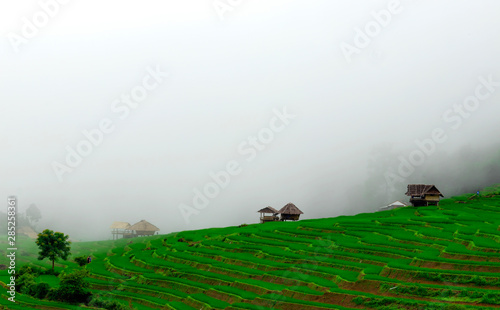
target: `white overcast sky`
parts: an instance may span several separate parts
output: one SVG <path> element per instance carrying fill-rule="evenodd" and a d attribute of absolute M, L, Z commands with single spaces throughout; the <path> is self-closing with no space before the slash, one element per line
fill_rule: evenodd
<path fill-rule="evenodd" d="M 354 204 L 351 196 L 362 195 L 369 175 L 368 164 L 376 149 L 389 148 L 394 158 L 407 158 L 416 147 L 415 141 L 430 138 L 432 130 L 442 127 L 448 138 L 425 158 L 425 163 L 386 195 L 386 200 L 404 199 L 404 190 L 407 182 L 432 183 L 436 180 L 418 170 L 450 161 L 464 146 L 481 151 L 499 143 L 500 85 L 467 116 L 461 116 L 452 109 L 474 94 L 481 77 L 500 82 L 500 2 L 495 0 L 455 1 L 399 1 L 399 11 L 347 62 L 340 47 L 343 42 L 355 46 L 356 28 L 363 30 L 376 21 L 372 13 L 387 9 L 395 1 L 265 0 L 218 1 L 224 4 L 235 2 L 235 6 L 220 18 L 212 0 L 115 1 L 67 0 L 65 5 L 54 1 L 0 1 L 0 197 L 18 196 L 21 212 L 34 202 L 44 216 L 39 228 L 59 229 L 79 239 L 109 238 L 108 228 L 114 220 L 133 223 L 145 218 L 165 232 L 257 222 L 257 210 L 269 205 L 278 209 L 291 201 L 304 211 L 304 219 L 376 210 L 381 202 L 364 197 Z M 242 171 L 187 223 L 180 212 L 179 204 L 192 206 L 193 192 L 211 182 L 210 172 L 222 171 L 231 160 L 238 162 Z M 82 131 L 96 129 L 102 119 L 110 119 L 115 129 L 59 182 L 52 166 L 55 161 L 64 165 L 68 147 L 73 148 L 86 139 Z M 141 84 L 150 67 L 170 74 L 124 119 L 113 109 L 113 102 Z M 269 125 L 277 109 L 296 115 L 250 162 L 237 148 Z M 43 3 L 57 3 L 58 8 L 38 31 L 15 49 L 11 40 L 26 31 L 26 23 L 43 17 Z M 398 161 L 387 167 L 380 161 L 376 182 L 385 183 L 384 172 L 398 170 Z M 441 188 L 454 188 L 449 184 L 441 184 Z"/>

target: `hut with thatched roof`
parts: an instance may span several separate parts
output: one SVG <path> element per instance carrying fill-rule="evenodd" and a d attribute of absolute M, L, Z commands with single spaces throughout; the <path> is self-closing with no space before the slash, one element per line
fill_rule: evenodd
<path fill-rule="evenodd" d="M 429 206 L 438 206 L 440 199 L 443 195 L 436 187 L 435 185 L 415 184 L 409 184 L 407 188 L 406 196 L 410 196 L 410 202 L 414 207 Z"/>
<path fill-rule="evenodd" d="M 304 213 L 299 209 L 292 203 L 288 203 L 282 208 L 278 211 L 281 215 L 281 221 L 286 221 L 290 220 L 291 221 L 295 221 L 299 220 L 300 214 Z"/>
<path fill-rule="evenodd" d="M 278 214 L 279 212 L 275 209 L 269 206 L 267 207 L 262 209 L 257 212 L 260 213 L 260 223 L 262 223 L 274 221 L 278 221 L 279 219 Z"/>
<path fill-rule="evenodd" d="M 115 221 L 110 227 L 112 230 L 113 240 L 114 240 L 118 239 L 120 235 L 124 238 L 128 238 L 132 237 L 132 232 L 130 229 L 131 225 L 129 223 L 125 222 L 117 222 Z"/>
<path fill-rule="evenodd" d="M 136 223 L 129 228 L 133 232 L 134 236 L 151 236 L 155 234 L 156 232 L 160 230 L 159 228 L 145 220 L 141 220 L 140 222 Z"/>

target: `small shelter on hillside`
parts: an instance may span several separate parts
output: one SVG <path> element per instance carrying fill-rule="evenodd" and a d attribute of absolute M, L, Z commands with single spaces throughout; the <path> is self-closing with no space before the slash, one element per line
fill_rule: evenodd
<path fill-rule="evenodd" d="M 129 223 L 125 222 L 117 222 L 115 221 L 110 227 L 112 230 L 113 240 L 119 239 L 120 234 L 123 238 L 129 238 L 132 236 L 132 232 L 130 229 L 131 225 Z"/>
<path fill-rule="evenodd" d="M 406 196 L 410 196 L 410 202 L 413 206 L 417 207 L 424 206 L 437 206 L 441 197 L 444 197 L 441 192 L 437 189 L 435 185 L 415 184 L 409 184 L 407 188 Z"/>
<path fill-rule="evenodd" d="M 262 209 L 257 212 L 260 213 L 260 223 L 262 223 L 274 221 L 278 221 L 279 219 L 278 214 L 279 212 L 275 209 L 269 206 L 267 207 Z"/>
<path fill-rule="evenodd" d="M 281 221 L 285 221 L 289 220 L 291 221 L 295 221 L 299 220 L 300 214 L 304 213 L 299 209 L 292 203 L 288 203 L 282 208 L 277 212 L 282 215 L 281 216 Z"/>
<path fill-rule="evenodd" d="M 141 220 L 140 222 L 133 224 L 135 225 L 130 226 L 129 230 L 133 231 L 133 235 L 134 237 L 143 236 L 151 236 L 155 234 L 156 232 L 160 230 L 159 228 L 145 220 Z"/>
<path fill-rule="evenodd" d="M 405 207 L 409 205 L 405 203 L 398 200 L 386 206 L 380 208 L 379 211 L 383 211 L 397 209 L 395 208 Z"/>

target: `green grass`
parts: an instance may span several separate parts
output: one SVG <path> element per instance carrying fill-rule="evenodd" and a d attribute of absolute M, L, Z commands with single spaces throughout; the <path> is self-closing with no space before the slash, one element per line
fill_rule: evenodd
<path fill-rule="evenodd" d="M 41 275 L 37 277 L 36 276 L 35 281 L 38 283 L 45 282 L 49 284 L 51 288 L 52 287 L 58 287 L 59 285 L 60 280 L 57 276 L 51 275 Z"/>
<path fill-rule="evenodd" d="M 223 309 L 229 306 L 230 306 L 230 304 L 221 300 L 216 299 L 212 297 L 202 294 L 194 294 L 187 297 L 201 302 L 212 307 L 216 309 Z"/>
<path fill-rule="evenodd" d="M 334 309 L 345 309 L 359 307 L 353 300 L 376 309 L 446 309 L 449 301 L 463 301 L 466 308 L 477 309 L 480 301 L 484 309 L 497 307 L 500 303 L 498 290 L 500 280 L 500 185 L 486 189 L 479 198 L 471 194 L 466 194 L 441 201 L 438 207 L 409 207 L 380 212 L 294 222 L 279 222 L 181 232 L 143 238 L 73 243 L 71 260 L 58 262 L 55 269 L 69 271 L 78 268 L 72 260 L 74 256 L 92 255 L 94 260 L 84 267 L 91 272 L 92 291 L 106 299 L 117 300 L 127 306 L 130 301 L 137 310 L 156 308 L 187 310 L 198 309 L 265 309 L 282 308 L 307 309 L 311 307 Z M 29 263 L 48 269 L 51 262 L 37 260 L 37 249 L 32 240 L 19 236 L 18 247 L 20 252 L 18 266 Z M 78 309 L 70 305 L 41 301 L 19 294 L 19 301 L 25 302 L 22 309 L 53 306 L 57 308 Z M 52 287 L 58 286 L 58 277 L 42 274 L 35 281 L 48 283 Z M 6 270 L 0 272 L 0 281 L 6 283 L 9 279 Z M 411 300 L 417 296 L 425 299 L 419 301 Z M 7 262 L 5 257 L 1 257 L 0 262 Z M 16 304 L 11 309 L 21 309 Z M 6 305 L 4 298 L 0 305 Z"/>
<path fill-rule="evenodd" d="M 258 294 L 240 289 L 234 287 L 226 286 L 214 286 L 212 289 L 237 296 L 241 298 L 251 300 L 259 296 Z"/>
<path fill-rule="evenodd" d="M 257 280 L 255 279 L 239 279 L 235 282 L 239 282 L 247 284 L 254 286 L 263 288 L 267 290 L 274 291 L 281 291 L 287 288 L 287 287 L 288 286 L 275 283 Z"/>
<path fill-rule="evenodd" d="M 127 276 L 123 276 L 116 273 L 114 273 L 108 270 L 107 269 L 103 260 L 94 259 L 90 264 L 87 264 L 85 268 L 90 271 L 93 275 L 100 276 L 113 279 L 119 280 L 128 279 L 128 277 Z"/>
<path fill-rule="evenodd" d="M 169 302 L 168 305 L 175 310 L 197 310 L 197 309 L 187 305 L 181 302 L 177 302 L 175 301 L 173 302 Z"/>

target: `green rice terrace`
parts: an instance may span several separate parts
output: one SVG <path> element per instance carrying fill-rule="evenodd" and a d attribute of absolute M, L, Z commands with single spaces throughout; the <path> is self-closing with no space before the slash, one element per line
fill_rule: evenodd
<path fill-rule="evenodd" d="M 479 309 L 500 308 L 500 184 L 486 189 L 479 195 L 467 194 L 442 200 L 439 206 L 425 207 L 407 207 L 380 212 L 292 222 L 275 222 L 182 232 L 156 236 L 108 241 L 72 243 L 70 260 L 56 262 L 56 271 L 85 268 L 91 272 L 88 281 L 93 294 L 109 300 L 116 300 L 133 309 L 281 309 L 288 310 L 311 309 Z M 18 293 L 15 305 L 7 300 L 8 294 L 3 290 L 0 305 L 8 309 L 83 309 L 81 306 L 42 300 Z M 36 244 L 31 239 L 21 239 L 18 243 L 19 253 L 17 265 L 30 264 L 50 269 L 51 264 L 48 260 L 38 261 Z M 55 275 L 44 275 L 35 279 L 56 288 L 60 280 Z M 80 268 L 73 260 L 73 256 L 92 255 L 94 261 Z M 9 278 L 6 270 L 2 270 L 0 281 L 5 289 Z M 5 249 L 0 263 L 6 264 Z M 4 237 L 2 249 L 7 248 Z"/>

